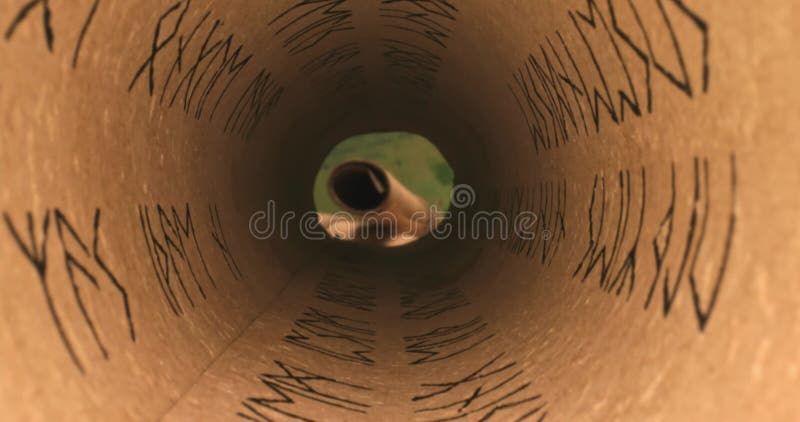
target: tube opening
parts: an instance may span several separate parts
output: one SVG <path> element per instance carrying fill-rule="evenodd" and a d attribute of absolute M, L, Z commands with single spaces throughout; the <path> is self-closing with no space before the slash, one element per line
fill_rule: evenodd
<path fill-rule="evenodd" d="M 420 135 L 404 132 L 384 132 L 364 134 L 346 139 L 334 147 L 324 161 L 317 175 L 314 190 L 314 198 L 320 224 L 330 236 L 337 239 L 370 243 L 386 246 L 397 246 L 410 243 L 428 234 L 439 220 L 435 216 L 449 208 L 454 175 L 451 167 L 438 149 L 428 140 Z"/>
<path fill-rule="evenodd" d="M 367 211 L 378 208 L 386 199 L 389 194 L 390 187 L 387 181 L 386 173 L 380 166 L 364 161 L 349 161 L 339 165 L 332 171 L 328 181 L 328 193 L 337 205 L 346 210 L 361 211 Z"/>

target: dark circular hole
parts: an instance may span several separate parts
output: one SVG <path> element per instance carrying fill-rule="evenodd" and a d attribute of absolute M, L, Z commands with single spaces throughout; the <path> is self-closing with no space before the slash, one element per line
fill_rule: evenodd
<path fill-rule="evenodd" d="M 333 192 L 342 204 L 354 210 L 360 210 L 364 211 L 376 208 L 385 200 L 388 194 L 388 183 L 384 172 L 379 168 L 368 163 L 345 163 L 334 170 L 331 175 L 331 187 Z"/>

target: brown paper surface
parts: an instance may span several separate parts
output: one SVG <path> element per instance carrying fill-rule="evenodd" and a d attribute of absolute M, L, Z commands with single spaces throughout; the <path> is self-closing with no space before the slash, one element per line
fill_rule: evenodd
<path fill-rule="evenodd" d="M 619 421 L 797 420 L 800 365 L 799 170 L 798 3 L 792 0 L 731 3 L 693 0 L 589 1 L 318 0 L 220 1 L 2 0 L 0 8 L 0 204 L 0 420 L 347 420 L 404 421 L 489 420 Z M 467 200 L 450 221 L 495 211 L 507 216 L 535 214 L 534 238 L 427 238 L 406 247 L 387 249 L 303 237 L 299 217 L 312 211 L 313 176 L 329 149 L 349 135 L 389 130 L 416 132 L 433 141 L 453 166 L 457 185 L 469 187 Z M 258 218 L 294 213 L 284 237 L 277 223 Z"/>

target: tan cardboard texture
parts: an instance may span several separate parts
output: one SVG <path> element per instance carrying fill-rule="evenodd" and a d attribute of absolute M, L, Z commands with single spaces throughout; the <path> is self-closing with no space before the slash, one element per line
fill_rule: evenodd
<path fill-rule="evenodd" d="M 78 420 L 124 421 L 309 420 L 338 421 L 751 421 L 800 420 L 800 282 L 800 194 L 798 1 L 736 2 L 688 0 L 473 0 L 77 1 L 1 0 L 0 5 L 0 265 L 0 419 L 11 421 Z M 318 237 L 312 195 L 313 180 L 327 152 L 346 137 L 377 131 L 406 131 L 423 135 L 437 145 L 456 173 L 450 214 L 439 223 L 452 229 L 394 249 Z"/>

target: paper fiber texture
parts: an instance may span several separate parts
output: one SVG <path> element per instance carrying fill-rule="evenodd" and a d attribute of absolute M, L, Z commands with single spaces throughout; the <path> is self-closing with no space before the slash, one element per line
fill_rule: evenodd
<path fill-rule="evenodd" d="M 800 330 L 798 157 L 798 4 L 795 0 L 735 3 L 688 0 L 596 1 L 390 1 L 342 0 L 218 1 L 0 0 L 0 269 L 0 420 L 32 420 L 582 420 L 797 420 Z M 466 189 L 450 224 L 495 211 L 510 218 L 529 213 L 537 216 L 532 239 L 495 235 L 430 237 L 403 248 L 381 249 L 302 237 L 299 216 L 312 211 L 313 178 L 326 153 L 340 140 L 360 133 L 397 130 L 419 133 L 434 142 L 455 170 L 456 184 Z M 285 234 L 277 222 L 294 212 Z"/>

